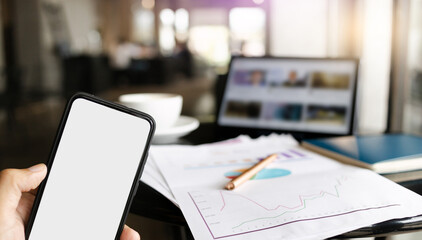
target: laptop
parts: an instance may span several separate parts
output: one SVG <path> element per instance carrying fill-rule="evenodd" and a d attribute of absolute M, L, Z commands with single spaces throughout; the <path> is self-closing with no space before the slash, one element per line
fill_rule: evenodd
<path fill-rule="evenodd" d="M 354 128 L 354 119 L 357 85 L 358 59 L 347 58 L 295 58 L 273 57 L 232 57 L 227 77 L 224 82 L 218 105 L 218 110 L 216 122 L 219 130 L 225 135 L 230 136 L 245 134 L 256 136 L 273 132 L 282 133 L 290 133 L 299 140 L 310 138 L 331 136 L 352 135 Z"/>

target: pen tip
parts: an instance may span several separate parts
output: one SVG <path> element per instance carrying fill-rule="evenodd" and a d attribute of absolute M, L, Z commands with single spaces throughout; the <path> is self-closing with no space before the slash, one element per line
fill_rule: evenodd
<path fill-rule="evenodd" d="M 229 183 L 224 187 L 228 190 L 231 190 L 235 188 L 233 187 L 235 187 L 233 183 L 229 182 L 231 183 Z"/>

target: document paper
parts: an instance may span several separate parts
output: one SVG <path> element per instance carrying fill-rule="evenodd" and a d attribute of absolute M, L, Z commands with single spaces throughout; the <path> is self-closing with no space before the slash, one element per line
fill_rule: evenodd
<path fill-rule="evenodd" d="M 255 139 L 241 137 L 220 143 L 195 146 L 157 146 L 151 149 L 151 156 L 161 170 L 183 213 L 195 238 L 200 239 L 319 239 L 335 236 L 359 228 L 390 219 L 407 217 L 422 214 L 422 197 L 368 170 L 345 165 L 303 149 L 288 135 L 271 135 Z M 280 157 L 240 187 L 232 191 L 223 190 L 228 181 L 263 158 L 276 152 Z"/>
<path fill-rule="evenodd" d="M 145 165 L 143 173 L 140 180 L 148 185 L 153 188 L 164 196 L 177 206 L 179 206 L 178 205 L 175 198 L 170 189 L 161 172 L 156 165 L 155 161 L 153 161 L 149 156 Z"/>

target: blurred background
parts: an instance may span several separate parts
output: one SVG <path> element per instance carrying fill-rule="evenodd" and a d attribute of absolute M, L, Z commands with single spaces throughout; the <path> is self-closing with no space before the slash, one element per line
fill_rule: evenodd
<path fill-rule="evenodd" d="M 402 131 L 422 135 L 422 0 L 188 0 L 0 0 L 0 169 L 11 167 L 26 167 L 35 162 L 46 162 L 66 99 L 77 91 L 89 92 L 109 100 L 116 101 L 119 95 L 126 93 L 145 92 L 170 92 L 182 94 L 184 98 L 183 114 L 198 118 L 202 122 L 212 122 L 215 118 L 215 84 L 226 75 L 231 55 L 254 56 L 311 57 L 351 57 L 360 59 L 357 114 L 357 128 L 359 133 L 375 133 L 389 131 Z"/>
<path fill-rule="evenodd" d="M 0 0 L 0 148 L 0 168 L 26 166 L 25 159 L 33 158 L 37 161 L 45 161 L 67 98 L 78 91 L 88 92 L 115 102 L 120 94 L 142 92 L 170 92 L 182 94 L 184 98 L 183 114 L 197 118 L 202 122 L 212 122 L 215 118 L 215 85 L 226 75 L 231 56 L 236 55 L 250 56 L 319 57 L 328 58 L 347 57 L 360 58 L 357 112 L 357 129 L 359 133 L 402 131 L 422 135 L 422 0 L 285 0 L 130 0 Z"/>

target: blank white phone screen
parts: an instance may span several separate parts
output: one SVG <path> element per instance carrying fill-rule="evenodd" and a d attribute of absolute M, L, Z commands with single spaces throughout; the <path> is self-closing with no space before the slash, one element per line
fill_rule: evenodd
<path fill-rule="evenodd" d="M 83 98 L 77 98 L 73 103 L 63 132 L 61 137 L 50 173 L 33 225 L 29 238 L 30 240 L 85 239 L 114 239 L 116 235 L 140 161 L 146 145 L 151 126 L 147 120 L 92 102 Z"/>

